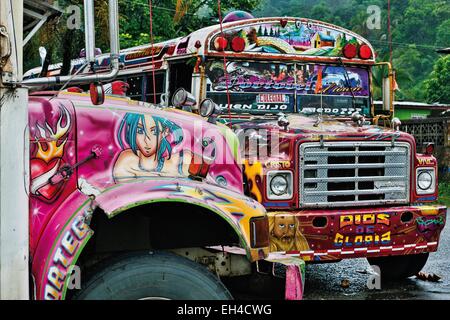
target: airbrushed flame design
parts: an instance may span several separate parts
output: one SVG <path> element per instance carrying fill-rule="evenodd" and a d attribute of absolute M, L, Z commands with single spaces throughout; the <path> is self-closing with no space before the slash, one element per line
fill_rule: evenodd
<path fill-rule="evenodd" d="M 262 201 L 262 195 L 260 189 L 258 185 L 258 182 L 262 181 L 263 172 L 263 168 L 261 162 L 257 161 L 253 162 L 255 163 L 250 164 L 248 160 L 245 160 L 244 165 L 244 174 L 246 175 L 248 183 L 250 187 L 250 191 L 251 193 L 257 201 L 261 203 Z"/>
<path fill-rule="evenodd" d="M 61 113 L 57 123 L 56 130 L 54 130 L 46 121 L 44 127 L 41 127 L 38 123 L 36 126 L 39 132 L 40 137 L 35 137 L 37 142 L 38 149 L 35 157 L 43 160 L 48 163 L 51 160 L 55 158 L 61 158 L 63 154 L 64 147 L 68 139 L 68 136 L 62 141 L 59 140 L 66 135 L 70 128 L 71 122 L 70 115 L 68 111 L 64 106 L 60 106 Z M 62 126 L 63 120 L 65 120 L 65 124 L 66 125 Z"/>

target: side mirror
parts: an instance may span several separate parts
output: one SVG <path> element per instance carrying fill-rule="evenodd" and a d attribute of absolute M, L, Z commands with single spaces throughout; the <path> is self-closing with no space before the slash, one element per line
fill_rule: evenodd
<path fill-rule="evenodd" d="M 389 76 L 382 79 L 382 91 L 383 111 L 391 112 L 393 101 L 392 100 L 392 96 L 391 92 L 393 91 L 392 84 L 392 80 L 390 76 Z"/>
<path fill-rule="evenodd" d="M 89 89 L 91 101 L 94 105 L 100 105 L 104 103 L 105 97 L 105 92 L 103 87 L 104 86 L 98 83 L 91 83 L 90 85 L 90 89 Z"/>
<path fill-rule="evenodd" d="M 46 48 L 41 46 L 40 48 L 39 46 L 39 53 L 41 60 L 41 71 L 39 77 L 46 77 L 48 72 L 49 67 L 51 63 L 51 52 L 48 52 Z"/>
<path fill-rule="evenodd" d="M 215 102 L 211 99 L 208 98 L 203 100 L 200 104 L 199 110 L 199 114 L 203 117 L 208 118 L 208 122 L 212 123 L 216 123 L 216 119 L 217 117 L 221 112 L 220 108 L 214 103 Z"/>
<path fill-rule="evenodd" d="M 39 55 L 41 59 L 41 66 L 45 65 L 44 64 L 44 62 L 47 56 L 47 51 L 45 47 L 41 46 L 40 48 L 39 46 Z"/>
<path fill-rule="evenodd" d="M 395 74 L 391 64 L 388 62 L 381 62 L 374 65 L 381 68 L 382 78 L 381 82 L 382 98 L 382 107 L 383 113 L 389 114 L 391 118 L 394 113 L 394 91 L 396 90 L 395 85 Z M 387 75 L 386 72 L 386 67 L 387 69 Z"/>
<path fill-rule="evenodd" d="M 196 100 L 194 96 L 183 88 L 179 88 L 174 94 L 172 98 L 172 105 L 176 108 L 190 107 L 191 108 L 196 105 Z"/>

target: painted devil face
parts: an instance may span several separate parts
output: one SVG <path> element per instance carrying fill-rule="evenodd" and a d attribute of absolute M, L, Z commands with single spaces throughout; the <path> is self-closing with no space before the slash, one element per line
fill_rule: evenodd
<path fill-rule="evenodd" d="M 36 123 L 36 132 L 35 141 L 36 151 L 31 155 L 30 164 L 30 176 L 31 174 L 30 188 L 31 194 L 46 202 L 53 202 L 63 190 L 66 181 L 61 181 L 57 183 L 51 183 L 50 180 L 65 163 L 65 157 L 64 152 L 65 146 L 68 140 L 68 134 L 71 127 L 71 118 L 69 112 L 64 106 L 60 106 L 60 115 L 56 124 L 52 125 L 45 120 L 43 125 Z"/>
<path fill-rule="evenodd" d="M 296 232 L 296 228 L 295 217 L 293 216 L 276 216 L 274 219 L 274 227 L 272 232 L 274 237 L 283 241 L 286 242 L 292 241 L 295 237 Z"/>

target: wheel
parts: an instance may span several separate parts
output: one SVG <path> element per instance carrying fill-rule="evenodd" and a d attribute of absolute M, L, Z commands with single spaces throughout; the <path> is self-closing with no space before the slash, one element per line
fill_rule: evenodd
<path fill-rule="evenodd" d="M 206 267 L 174 254 L 165 252 L 149 252 L 123 255 L 102 263 L 103 267 L 99 268 L 74 297 L 74 299 L 87 300 L 127 300 L 150 299 L 197 300 L 227 300 L 232 299 L 231 294 L 218 278 L 208 271 Z"/>
<path fill-rule="evenodd" d="M 416 274 L 422 270 L 428 259 L 429 253 L 422 253 L 422 254 L 395 256 L 368 258 L 367 259 L 370 265 L 375 265 L 380 268 L 381 276 L 381 280 L 401 280 L 407 278 Z"/>

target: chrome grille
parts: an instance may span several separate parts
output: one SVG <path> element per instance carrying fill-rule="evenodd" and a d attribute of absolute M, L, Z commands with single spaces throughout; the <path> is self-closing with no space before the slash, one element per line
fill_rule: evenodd
<path fill-rule="evenodd" d="M 300 207 L 356 206 L 384 204 L 405 203 L 409 202 L 410 144 L 396 141 L 393 146 L 391 142 L 318 142 L 316 143 L 303 143 L 300 147 Z"/>

